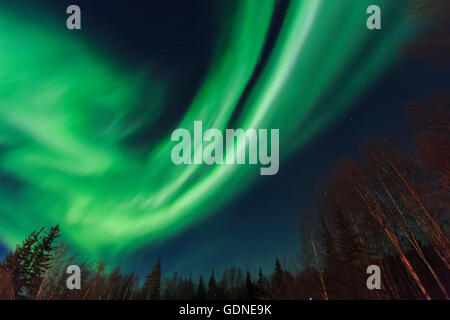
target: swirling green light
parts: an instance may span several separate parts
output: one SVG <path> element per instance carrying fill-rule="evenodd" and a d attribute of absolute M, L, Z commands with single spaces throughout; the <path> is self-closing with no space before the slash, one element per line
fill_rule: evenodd
<path fill-rule="evenodd" d="M 150 126 L 164 107 L 168 86 L 162 82 L 149 83 L 145 78 L 111 60 L 103 53 L 80 40 L 69 40 L 60 29 L 24 23 L 16 11 L 1 11 L 0 16 L 0 168 L 0 240 L 12 247 L 38 225 L 60 224 L 67 239 L 85 254 L 113 257 L 116 253 L 126 250 L 131 251 L 144 244 L 163 240 L 202 218 L 239 194 L 258 179 L 262 179 L 257 166 L 175 166 L 170 159 L 172 144 L 169 135 L 156 144 L 149 145 L 142 157 L 125 147 L 125 139 L 144 126 Z M 251 90 L 234 124 L 241 128 L 280 128 L 280 156 L 287 157 L 339 115 L 345 105 L 358 97 L 393 61 L 399 45 L 410 37 L 414 29 L 401 1 L 299 0 L 291 1 L 274 47 L 254 87 L 248 87 L 261 58 L 275 9 L 275 0 L 253 1 L 239 1 L 237 10 L 229 17 L 231 29 L 223 30 L 223 41 L 219 40 L 213 62 L 194 100 L 177 127 L 192 129 L 194 120 L 203 120 L 203 127 L 227 128 L 246 89 Z M 383 31 L 369 31 L 365 26 L 367 5 L 379 4 L 386 18 Z M 145 100 L 146 113 L 133 115 Z M 143 100 L 139 93 L 146 89 L 147 95 Z"/>

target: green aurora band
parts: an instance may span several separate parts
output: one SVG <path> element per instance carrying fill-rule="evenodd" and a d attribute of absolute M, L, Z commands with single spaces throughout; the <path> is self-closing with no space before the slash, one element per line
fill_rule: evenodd
<path fill-rule="evenodd" d="M 167 81 L 152 82 L 141 72 L 125 67 L 84 39 L 67 38 L 67 30 L 47 24 L 41 25 L 22 19 L 20 11 L 11 9 L 0 11 L 0 241 L 12 248 L 37 226 L 60 224 L 65 240 L 86 256 L 114 259 L 120 253 L 132 252 L 143 245 L 162 241 L 217 210 L 222 205 L 238 196 L 258 179 L 269 179 L 259 176 L 259 166 L 177 166 L 172 163 L 170 133 L 138 153 L 127 148 L 124 141 L 143 127 L 150 127 L 158 121 L 169 93 Z M 280 157 L 285 158 L 300 148 L 340 115 L 345 106 L 355 100 L 394 62 L 399 46 L 410 40 L 417 28 L 408 16 L 403 2 L 387 0 L 292 0 L 290 4 L 272 51 L 233 123 L 233 128 L 280 128 Z M 229 128 L 237 106 L 258 66 L 267 38 L 275 8 L 275 0 L 253 1 L 237 1 L 238 10 L 222 13 L 222 37 L 218 40 L 213 60 L 200 88 L 177 126 L 192 129 L 194 120 L 202 120 L 204 128 Z M 369 31 L 365 26 L 367 16 L 366 9 L 371 3 L 382 6 L 383 31 Z M 245 146 L 238 145 L 239 152 L 243 152 Z"/>

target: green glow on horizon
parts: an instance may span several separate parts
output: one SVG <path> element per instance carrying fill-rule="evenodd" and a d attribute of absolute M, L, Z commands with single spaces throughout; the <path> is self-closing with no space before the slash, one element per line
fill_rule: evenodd
<path fill-rule="evenodd" d="M 0 12 L 0 239 L 11 248 L 38 226 L 60 224 L 66 240 L 83 253 L 100 257 L 114 257 L 120 252 L 130 252 L 145 244 L 162 241 L 216 210 L 261 178 L 258 166 L 175 166 L 170 159 L 171 148 L 170 135 L 138 155 L 127 148 L 124 141 L 139 129 L 157 121 L 157 116 L 164 108 L 169 86 L 164 81 L 150 82 L 145 76 L 121 66 L 99 50 L 80 40 L 72 41 L 60 30 L 24 22 L 15 11 Z M 292 0 L 274 48 L 234 125 L 239 128 L 280 128 L 280 156 L 285 159 L 339 116 L 345 105 L 356 99 L 394 62 L 398 46 L 410 39 L 415 28 L 407 16 L 401 1 L 365 0 L 356 1 Z M 266 40 L 275 6 L 275 0 L 253 1 L 238 1 L 239 9 L 229 17 L 231 29 L 222 30 L 225 41 L 219 40 L 213 61 L 201 87 L 177 127 L 192 129 L 194 120 L 203 120 L 203 128 L 212 127 L 222 130 L 229 127 L 231 118 L 259 62 Z M 365 10 L 369 4 L 381 4 L 384 18 L 382 31 L 370 31 L 365 28 Z M 146 104 L 146 113 L 132 116 L 144 100 Z M 145 99 L 140 96 L 144 88 L 147 93 Z"/>

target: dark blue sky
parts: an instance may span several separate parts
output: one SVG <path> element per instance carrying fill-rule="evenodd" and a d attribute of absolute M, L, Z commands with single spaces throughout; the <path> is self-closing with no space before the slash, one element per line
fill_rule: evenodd
<path fill-rule="evenodd" d="M 265 178 L 219 211 L 158 246 L 148 245 L 124 260 L 125 270 L 147 274 L 158 257 L 162 258 L 164 272 L 177 271 L 185 275 L 192 273 L 194 277 L 201 273 L 209 273 L 213 267 L 219 274 L 225 267 L 238 266 L 256 271 L 260 267 L 267 271 L 271 271 L 276 257 L 288 263 L 295 261 L 299 248 L 299 229 L 303 212 L 314 210 L 320 187 L 338 161 L 346 157 L 358 156 L 360 143 L 370 137 L 401 141 L 411 124 L 404 105 L 409 101 L 422 98 L 440 90 L 450 79 L 448 70 L 441 70 L 403 56 L 396 65 L 355 102 L 347 107 L 346 113 L 336 122 L 291 157 L 281 161 L 278 175 Z M 88 37 L 130 64 L 142 67 L 150 63 L 157 66 L 151 73 L 155 79 L 176 70 L 179 77 L 172 85 L 176 88 L 160 129 L 162 135 L 183 115 L 209 66 L 217 28 L 209 0 L 134 1 L 115 1 L 113 6 L 110 1 L 69 1 L 53 0 L 44 2 L 53 14 L 65 19 L 65 8 L 70 4 L 79 4 L 83 9 L 83 37 Z M 144 140 L 148 138 L 144 132 L 137 138 Z M 5 249 L 0 246 L 0 254 L 4 255 Z"/>
<path fill-rule="evenodd" d="M 167 271 L 178 271 L 182 273 L 209 273 L 212 268 L 220 272 L 224 267 L 235 266 L 248 267 L 255 272 L 260 267 L 268 271 L 272 270 L 276 256 L 288 263 L 294 263 L 299 250 L 299 232 L 302 214 L 314 210 L 321 187 L 338 161 L 347 157 L 359 157 L 361 144 L 368 138 L 377 138 L 400 144 L 408 143 L 405 137 L 413 126 L 406 107 L 409 101 L 420 99 L 428 95 L 442 91 L 450 79 L 448 70 L 438 70 L 414 60 L 406 60 L 400 62 L 354 104 L 348 107 L 348 111 L 340 119 L 293 156 L 280 163 L 280 170 L 277 175 L 263 180 L 219 212 L 168 241 L 159 248 L 144 247 L 134 258 L 133 265 L 144 272 L 149 267 L 148 262 L 161 256 Z"/>

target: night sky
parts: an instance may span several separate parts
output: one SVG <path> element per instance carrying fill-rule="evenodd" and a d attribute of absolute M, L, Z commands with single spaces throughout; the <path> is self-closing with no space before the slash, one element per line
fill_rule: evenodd
<path fill-rule="evenodd" d="M 299 248 L 299 231 L 302 214 L 314 208 L 323 183 L 339 159 L 359 155 L 360 143 L 369 137 L 379 137 L 388 141 L 404 135 L 412 126 L 404 104 L 438 91 L 449 79 L 448 72 L 401 55 L 400 47 L 416 38 L 421 28 L 409 18 L 402 1 L 359 1 L 357 5 L 350 0 L 270 1 L 153 0 L 149 1 L 47 1 L 0 0 L 0 126 L 0 253 L 4 253 L 37 227 L 60 224 L 65 241 L 84 259 L 103 259 L 128 271 L 147 274 L 157 258 L 161 256 L 164 271 L 196 275 L 233 266 L 270 271 L 277 256 L 284 262 L 294 261 Z M 179 168 L 170 162 L 170 134 L 175 128 L 192 126 L 193 120 L 203 120 L 205 126 L 221 128 L 280 128 L 280 170 L 276 176 L 259 176 L 259 166 Z M 379 4 L 383 13 L 383 30 L 367 31 L 365 8 L 370 4 Z M 69 4 L 78 4 L 82 11 L 82 31 L 70 31 L 65 28 L 66 9 Z"/>

